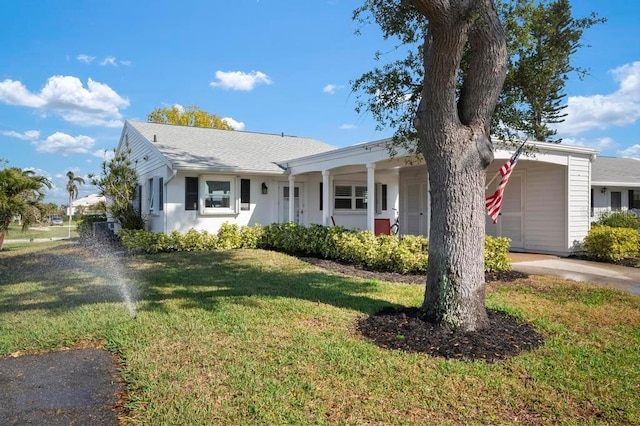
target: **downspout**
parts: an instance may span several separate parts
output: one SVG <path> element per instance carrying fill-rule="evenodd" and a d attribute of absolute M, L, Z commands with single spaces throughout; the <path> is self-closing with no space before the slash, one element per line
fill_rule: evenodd
<path fill-rule="evenodd" d="M 164 207 L 163 205 L 164 219 L 164 233 L 167 234 L 168 221 L 167 200 L 168 193 L 167 188 L 169 183 L 176 177 L 177 173 L 177 169 L 173 169 L 172 175 L 165 181 L 163 186 L 164 186 L 163 190 L 164 194 L 163 199 Z"/>

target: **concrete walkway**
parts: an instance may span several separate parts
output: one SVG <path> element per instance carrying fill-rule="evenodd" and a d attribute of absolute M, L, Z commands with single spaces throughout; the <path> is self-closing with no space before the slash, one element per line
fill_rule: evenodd
<path fill-rule="evenodd" d="M 640 268 L 635 268 L 597 262 L 547 255 L 520 253 L 510 253 L 513 270 L 533 275 L 545 275 L 556 276 L 577 281 L 590 283 L 619 290 L 634 295 L 640 295 Z"/>

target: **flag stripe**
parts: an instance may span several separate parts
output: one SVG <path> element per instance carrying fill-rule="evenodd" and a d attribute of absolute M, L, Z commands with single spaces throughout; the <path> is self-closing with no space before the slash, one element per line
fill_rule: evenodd
<path fill-rule="evenodd" d="M 524 145 L 524 143 L 505 164 L 500 168 L 499 172 L 501 176 L 501 179 L 494 193 L 486 198 L 485 203 L 488 215 L 493 219 L 493 223 L 496 224 L 499 216 L 502 204 L 504 191 L 510 176 L 518 160 L 521 150 Z"/>

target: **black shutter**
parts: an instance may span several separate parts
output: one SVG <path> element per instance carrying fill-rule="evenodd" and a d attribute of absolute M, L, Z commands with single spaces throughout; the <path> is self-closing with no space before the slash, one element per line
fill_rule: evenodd
<path fill-rule="evenodd" d="M 322 211 L 323 209 L 323 182 L 320 182 L 319 185 L 320 198 L 319 201 L 319 210 Z"/>
<path fill-rule="evenodd" d="M 241 206 L 241 210 L 246 210 L 244 211 L 250 210 L 250 179 L 241 179 L 240 198 Z"/>
<path fill-rule="evenodd" d="M 381 187 L 381 209 L 382 211 L 386 211 L 388 209 L 387 206 L 387 184 L 382 184 Z"/>
<path fill-rule="evenodd" d="M 157 180 L 159 181 L 158 196 L 159 204 L 158 208 L 161 212 L 163 209 L 164 200 L 163 197 L 163 177 L 161 177 Z"/>
<path fill-rule="evenodd" d="M 198 177 L 185 177 L 185 210 L 198 210 Z"/>

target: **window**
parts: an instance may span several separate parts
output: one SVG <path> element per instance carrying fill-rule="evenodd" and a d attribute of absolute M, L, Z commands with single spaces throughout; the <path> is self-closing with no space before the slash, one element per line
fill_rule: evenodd
<path fill-rule="evenodd" d="M 221 214 L 235 213 L 238 208 L 239 195 L 236 181 L 234 177 L 221 176 L 215 175 L 210 175 L 202 177 L 200 186 L 204 203 L 201 213 L 206 214 L 214 214 L 223 213 Z"/>
<path fill-rule="evenodd" d="M 629 190 L 629 209 L 640 209 L 640 190 Z"/>
<path fill-rule="evenodd" d="M 250 179 L 241 179 L 240 198 L 240 209 L 246 211 L 250 210 Z"/>
<path fill-rule="evenodd" d="M 334 195 L 334 209 L 351 210 L 367 210 L 367 186 L 351 185 L 336 185 Z"/>
<path fill-rule="evenodd" d="M 205 191 L 205 208 L 230 208 L 231 204 L 231 181 L 206 180 L 205 183 L 206 190 Z"/>
<path fill-rule="evenodd" d="M 185 177 L 185 210 L 198 210 L 198 196 L 199 198 L 198 189 L 198 177 Z"/>

